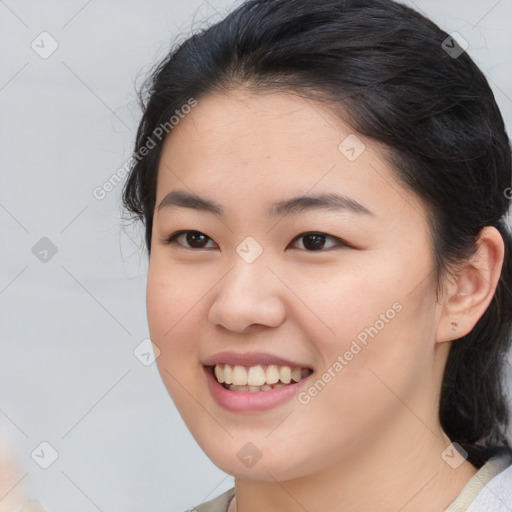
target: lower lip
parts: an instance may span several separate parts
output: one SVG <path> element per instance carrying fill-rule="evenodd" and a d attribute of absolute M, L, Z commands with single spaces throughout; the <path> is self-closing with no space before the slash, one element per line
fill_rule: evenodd
<path fill-rule="evenodd" d="M 227 389 L 217 381 L 213 374 L 211 367 L 204 367 L 205 372 L 209 389 L 214 399 L 221 407 L 234 412 L 245 412 L 264 411 L 277 406 L 289 400 L 297 394 L 304 385 L 304 382 L 310 378 L 312 374 L 297 383 L 287 385 L 273 390 L 254 392 L 238 392 Z"/>

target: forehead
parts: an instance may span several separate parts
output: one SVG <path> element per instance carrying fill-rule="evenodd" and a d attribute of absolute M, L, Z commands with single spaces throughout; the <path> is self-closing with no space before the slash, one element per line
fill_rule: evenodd
<path fill-rule="evenodd" d="M 290 151 L 297 150 L 297 156 L 310 158 L 315 149 L 330 146 L 336 149 L 341 133 L 353 131 L 324 106 L 296 95 L 285 93 L 252 93 L 238 89 L 225 94 L 211 94 L 199 100 L 197 106 L 180 123 L 171 133 L 166 144 L 172 148 L 182 144 L 178 139 L 183 138 L 212 159 L 216 157 L 231 159 L 259 160 L 277 155 L 291 157 Z"/>
<path fill-rule="evenodd" d="M 384 219 L 395 212 L 415 209 L 421 215 L 423 204 L 417 196 L 404 188 L 396 179 L 386 158 L 383 146 L 357 133 L 324 105 L 292 94 L 278 93 L 255 94 L 244 91 L 233 91 L 227 94 L 212 94 L 198 101 L 197 106 L 174 127 L 165 141 L 158 173 L 157 205 L 170 190 L 179 188 L 218 197 L 220 202 L 231 202 L 235 196 L 241 204 L 259 199 L 268 203 L 272 195 L 276 201 L 300 194 L 334 192 L 344 194 L 364 204 L 374 205 L 372 209 Z"/>

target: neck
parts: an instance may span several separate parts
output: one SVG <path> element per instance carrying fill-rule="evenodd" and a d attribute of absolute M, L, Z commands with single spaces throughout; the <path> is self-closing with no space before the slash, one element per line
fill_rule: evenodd
<path fill-rule="evenodd" d="M 346 512 L 359 512 L 367 510 L 379 510 L 383 512 L 437 512 L 444 509 L 453 501 L 477 469 L 465 460 L 456 470 L 447 464 L 440 454 L 451 443 L 438 424 L 436 428 L 427 428 L 409 411 L 409 421 L 418 427 L 413 435 L 403 436 L 404 430 L 394 429 L 395 435 L 383 432 L 372 446 L 367 445 L 365 451 L 341 460 L 334 466 L 324 468 L 319 472 L 283 482 L 235 479 L 235 498 L 232 502 L 228 512 L 255 512 L 263 510 L 279 510 L 283 512 L 323 512 L 327 510 L 342 510 Z M 402 431 L 402 435 L 395 434 Z"/>

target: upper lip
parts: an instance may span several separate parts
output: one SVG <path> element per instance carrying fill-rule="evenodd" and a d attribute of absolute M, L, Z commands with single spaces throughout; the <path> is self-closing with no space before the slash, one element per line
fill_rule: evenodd
<path fill-rule="evenodd" d="M 217 364 L 229 364 L 233 366 L 238 365 L 248 367 L 260 365 L 269 365 L 288 366 L 292 368 L 310 368 L 309 365 L 296 362 L 281 357 L 266 353 L 246 353 L 224 352 L 220 352 L 209 357 L 202 363 L 206 366 L 214 366 Z"/>

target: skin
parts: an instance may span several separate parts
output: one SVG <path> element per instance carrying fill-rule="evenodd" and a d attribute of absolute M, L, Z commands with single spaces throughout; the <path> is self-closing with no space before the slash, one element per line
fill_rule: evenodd
<path fill-rule="evenodd" d="M 450 442 L 441 429 L 437 413 L 442 375 L 451 341 L 469 332 L 487 308 L 495 291 L 503 260 L 503 239 L 491 226 L 482 231 L 479 248 L 473 259 L 460 267 L 457 279 L 445 279 L 442 293 L 436 301 L 431 240 L 425 205 L 418 196 L 402 187 L 394 177 L 381 146 L 359 134 L 367 149 L 352 162 L 337 147 L 354 130 L 321 104 L 286 93 L 256 93 L 238 89 L 223 95 L 207 95 L 173 130 L 165 142 L 158 172 L 156 205 L 172 190 L 189 191 L 225 206 L 224 217 L 183 207 L 155 210 L 147 291 L 147 312 L 151 339 L 161 352 L 157 362 L 163 380 L 182 417 L 199 445 L 219 468 L 235 476 L 236 495 L 228 511 L 251 512 L 266 510 L 322 512 L 326 510 L 401 512 L 431 512 L 444 510 L 477 470 L 467 460 L 454 470 L 440 456 Z M 215 403 L 207 388 L 202 361 L 220 351 L 265 352 L 306 363 L 321 377 L 364 329 L 374 324 L 396 302 L 403 308 L 307 405 L 294 398 L 270 410 L 257 413 L 231 413 Z M 374 215 L 358 215 L 348 211 L 312 210 L 276 218 L 267 217 L 266 210 L 271 203 L 299 195 L 334 191 L 347 195 L 365 205 Z M 307 240 L 296 237 L 308 230 L 339 237 L 354 247 L 337 246 L 329 237 L 323 251 L 306 250 Z M 190 248 L 185 237 L 170 246 L 163 241 L 177 230 L 204 232 L 206 248 Z M 261 255 L 250 265 L 236 253 L 236 247 L 249 235 L 264 249 Z M 236 455 L 247 442 L 255 444 L 262 458 L 249 469 Z"/>

